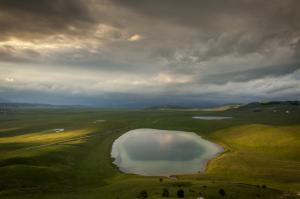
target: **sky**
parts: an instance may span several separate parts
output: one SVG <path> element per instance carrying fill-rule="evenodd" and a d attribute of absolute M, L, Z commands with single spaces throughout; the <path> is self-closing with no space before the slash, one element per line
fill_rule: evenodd
<path fill-rule="evenodd" d="M 0 0 L 0 101 L 57 104 L 74 104 L 104 106 L 140 107 L 161 105 L 202 106 L 231 103 L 246 103 L 254 101 L 287 100 L 300 100 L 300 0 L 274 0 L 270 1 L 256 0 L 189 0 L 185 1 L 179 0 L 50 0 Z"/>

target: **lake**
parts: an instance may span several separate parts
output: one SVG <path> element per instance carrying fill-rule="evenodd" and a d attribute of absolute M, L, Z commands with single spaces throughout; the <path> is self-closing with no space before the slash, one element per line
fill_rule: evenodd
<path fill-rule="evenodd" d="M 166 176 L 178 174 L 192 174 L 204 171 L 207 161 L 216 156 L 224 150 L 221 147 L 209 141 L 204 139 L 196 134 L 191 132 L 150 129 L 135 129 L 137 130 L 132 130 L 124 134 L 114 141 L 112 148 L 111 155 L 114 159 L 114 163 L 122 172 L 150 176 Z"/>
<path fill-rule="evenodd" d="M 228 119 L 232 119 L 232 117 L 217 116 L 195 116 L 191 118 L 195 119 L 208 120 L 219 120 Z"/>

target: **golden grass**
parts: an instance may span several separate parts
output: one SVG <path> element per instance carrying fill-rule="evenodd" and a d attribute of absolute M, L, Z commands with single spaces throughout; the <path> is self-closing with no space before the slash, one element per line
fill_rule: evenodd
<path fill-rule="evenodd" d="M 0 159 L 4 160 L 5 159 L 18 157 L 19 158 L 25 158 L 38 156 L 52 152 L 60 151 L 64 149 L 69 146 L 85 143 L 85 138 L 89 136 L 88 134 L 93 131 L 90 129 L 76 129 L 78 130 L 73 130 L 61 132 L 46 132 L 32 133 L 24 135 L 15 136 L 7 137 L 0 138 L 0 144 L 14 144 L 12 143 L 19 144 L 35 144 L 35 145 L 24 147 L 14 150 L 2 152 Z"/>
<path fill-rule="evenodd" d="M 44 143 L 63 140 L 68 139 L 85 136 L 86 135 L 90 133 L 92 131 L 89 129 L 76 129 L 78 130 L 73 130 L 61 132 L 57 132 L 49 133 L 50 132 L 44 133 L 46 132 L 30 133 L 28 134 L 15 136 L 5 137 L 0 138 L 0 144 L 19 143 Z"/>
<path fill-rule="evenodd" d="M 248 125 L 230 129 L 230 132 L 227 133 L 225 129 L 226 137 L 225 135 L 224 140 L 232 145 L 247 147 L 269 147 L 267 148 L 273 147 L 296 146 L 300 146 L 300 126 L 278 127 L 263 125 L 254 124 L 256 125 Z"/>
<path fill-rule="evenodd" d="M 293 189 L 300 189 L 300 157 L 299 153 L 300 149 L 300 125 L 280 127 L 256 124 L 251 125 L 245 125 L 218 131 L 211 134 L 211 138 L 224 146 L 228 151 L 211 161 L 207 169 L 207 173 L 237 180 L 246 180 L 256 182 L 276 182 L 276 186 L 280 188 Z"/>

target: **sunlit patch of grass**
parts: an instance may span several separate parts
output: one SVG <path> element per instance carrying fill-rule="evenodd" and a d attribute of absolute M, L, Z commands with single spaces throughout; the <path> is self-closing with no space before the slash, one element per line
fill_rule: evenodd
<path fill-rule="evenodd" d="M 239 147 L 249 147 L 253 148 L 266 147 L 270 148 L 271 147 L 298 146 L 300 146 L 300 138 L 299 134 L 300 130 L 300 126 L 280 127 L 271 126 L 265 125 L 248 125 L 244 126 L 231 129 L 229 133 L 227 133 L 223 140 L 233 145 Z"/>
<path fill-rule="evenodd" d="M 79 137 L 85 136 L 89 134 L 92 131 L 89 129 L 76 129 L 78 130 L 73 130 L 61 132 L 45 133 L 46 132 L 31 133 L 23 135 L 13 136 L 0 138 L 0 144 L 9 143 L 44 143 L 58 141 Z"/>
<path fill-rule="evenodd" d="M 64 143 L 64 145 L 74 145 L 81 144 L 85 142 L 85 139 L 75 139 L 77 140 L 72 140 Z"/>
<path fill-rule="evenodd" d="M 283 127 L 270 126 L 266 125 L 255 124 L 253 125 L 244 125 L 226 129 L 215 132 L 210 135 L 210 138 L 222 144 L 228 151 L 210 162 L 207 173 L 221 176 L 228 177 L 232 180 L 246 179 L 256 181 L 267 179 L 273 179 L 280 187 L 285 186 L 292 189 L 296 189 L 300 188 L 300 158 L 299 154 L 300 148 L 300 126 L 298 125 Z"/>
<path fill-rule="evenodd" d="M 24 146 L 15 150 L 1 151 L 0 161 L 1 160 L 2 160 L 14 158 L 28 158 L 40 156 L 50 153 L 57 152 L 65 150 L 69 147 L 75 146 L 86 142 L 86 138 L 84 135 L 81 139 L 81 137 L 76 136 L 69 139 L 69 138 L 61 140 L 57 140 L 47 143 L 42 144 L 40 143 L 36 145 L 32 145 L 32 143 L 25 143 L 28 144 Z"/>
<path fill-rule="evenodd" d="M 78 144 L 84 143 L 89 135 L 94 130 L 86 128 L 87 129 L 78 129 L 60 132 L 46 131 L 26 134 L 22 135 L 5 137 L 0 138 L 0 146 L 2 146 L 2 149 L 0 148 L 1 155 L 0 160 L 4 160 L 18 158 L 18 159 L 23 158 L 29 158 L 36 157 L 55 152 L 59 152 Z M 13 145 L 17 147 L 9 149 L 7 149 L 3 146 Z"/>

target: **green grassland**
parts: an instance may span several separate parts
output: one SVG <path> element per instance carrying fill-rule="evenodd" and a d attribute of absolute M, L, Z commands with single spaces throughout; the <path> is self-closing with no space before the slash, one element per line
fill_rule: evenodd
<path fill-rule="evenodd" d="M 19 198 L 42 199 L 58 198 L 67 199 L 93 198 L 116 199 L 136 198 L 142 190 L 146 190 L 149 198 L 161 198 L 162 189 L 167 188 L 170 192 L 170 198 L 176 198 L 176 191 L 182 188 L 185 192 L 185 198 L 195 198 L 201 195 L 205 198 L 222 198 L 218 192 L 221 188 L 225 190 L 226 194 L 225 198 L 297 198 L 300 191 L 300 109 L 298 105 L 258 105 L 254 104 L 248 106 L 221 111 L 182 110 L 159 110 L 155 109 L 141 110 L 115 110 L 84 108 L 68 108 L 18 109 L 0 114 L 0 198 L 15 199 Z M 129 130 L 136 128 L 152 128 L 191 131 L 200 135 L 223 146 L 226 152 L 209 162 L 206 172 L 192 175 L 177 176 L 173 178 L 147 177 L 122 173 L 113 165 L 110 156 L 112 142 L 118 137 Z M 234 119 L 214 121 L 196 120 L 191 117 L 201 115 L 232 116 Z M 54 132 L 55 128 L 64 128 L 64 132 Z"/>

